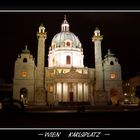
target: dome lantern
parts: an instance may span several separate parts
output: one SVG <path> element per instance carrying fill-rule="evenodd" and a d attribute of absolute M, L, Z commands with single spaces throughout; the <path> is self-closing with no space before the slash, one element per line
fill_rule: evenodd
<path fill-rule="evenodd" d="M 67 20 L 66 19 L 66 15 L 64 15 L 64 20 L 61 25 L 61 32 L 69 32 L 69 24 Z"/>
<path fill-rule="evenodd" d="M 51 47 L 52 49 L 57 48 L 62 48 L 60 47 L 64 48 L 62 47 L 69 48 L 82 48 L 82 45 L 78 37 L 79 36 L 77 36 L 72 32 L 69 31 L 69 26 L 70 26 L 66 19 L 66 14 L 64 17 L 64 20 L 61 25 L 61 32 L 57 33 L 53 38 L 51 43 Z"/>

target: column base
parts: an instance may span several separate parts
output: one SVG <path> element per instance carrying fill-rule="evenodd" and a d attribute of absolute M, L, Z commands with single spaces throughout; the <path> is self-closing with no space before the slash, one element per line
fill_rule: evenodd
<path fill-rule="evenodd" d="M 44 88 L 37 88 L 36 92 L 35 93 L 35 104 L 38 105 L 45 105 L 46 103 L 46 92 Z"/>
<path fill-rule="evenodd" d="M 103 90 L 97 90 L 95 93 L 95 105 L 107 105 L 108 102 L 107 97 L 107 91 Z"/>

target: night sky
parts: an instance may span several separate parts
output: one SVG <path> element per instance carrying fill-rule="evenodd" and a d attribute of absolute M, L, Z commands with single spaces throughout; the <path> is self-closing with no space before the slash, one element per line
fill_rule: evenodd
<path fill-rule="evenodd" d="M 124 13 L 120 12 L 88 12 L 86 11 L 80 12 L 75 12 L 60 11 L 54 12 L 9 12 L 0 12 L 0 78 L 4 79 L 11 83 L 14 76 L 14 63 L 18 56 L 25 47 L 26 44 L 36 60 L 37 56 L 37 49 L 38 41 L 36 35 L 39 26 L 42 22 L 45 27 L 47 32 L 46 49 L 45 53 L 46 55 L 46 60 L 45 65 L 48 66 L 47 55 L 48 57 L 48 49 L 51 44 L 51 41 L 55 34 L 61 31 L 61 24 L 64 18 L 65 13 L 67 16 L 67 20 L 70 25 L 70 31 L 74 33 L 80 40 L 82 44 L 84 51 L 84 65 L 88 67 L 95 68 L 94 61 L 94 45 L 91 38 L 92 38 L 95 28 L 97 27 L 100 29 L 101 33 L 104 37 L 102 44 L 102 58 L 106 55 L 108 49 L 111 49 L 111 52 L 114 53 L 122 67 L 122 72 L 123 80 L 134 74 L 140 72 L 140 13 L 136 12 L 128 12 Z"/>

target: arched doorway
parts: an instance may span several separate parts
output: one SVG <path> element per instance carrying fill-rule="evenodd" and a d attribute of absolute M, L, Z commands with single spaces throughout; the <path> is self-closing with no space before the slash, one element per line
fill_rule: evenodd
<path fill-rule="evenodd" d="M 119 100 L 118 99 L 118 90 L 114 88 L 110 90 L 110 99 L 113 105 L 117 105 Z"/>
<path fill-rule="evenodd" d="M 21 101 L 25 104 L 27 104 L 27 98 L 28 90 L 26 88 L 22 88 L 21 90 L 20 88 L 20 101 Z"/>

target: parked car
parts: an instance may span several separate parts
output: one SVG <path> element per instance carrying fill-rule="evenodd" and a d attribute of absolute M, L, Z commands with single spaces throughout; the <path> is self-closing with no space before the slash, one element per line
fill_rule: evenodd
<path fill-rule="evenodd" d="M 23 112 L 25 108 L 24 104 L 21 102 L 21 101 L 9 98 L 3 98 L 5 99 L 0 99 L 0 111 L 3 112 Z"/>

